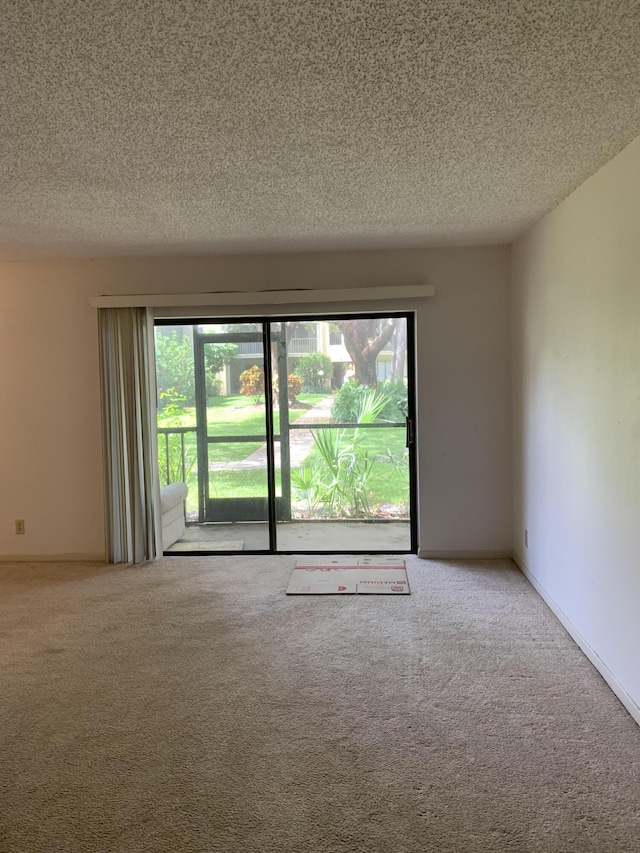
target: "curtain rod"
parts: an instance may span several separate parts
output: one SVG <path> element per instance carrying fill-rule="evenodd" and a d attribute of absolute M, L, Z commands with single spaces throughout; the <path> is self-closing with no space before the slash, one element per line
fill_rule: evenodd
<path fill-rule="evenodd" d="M 435 293 L 434 285 L 406 285 L 408 286 L 364 287 L 341 289 L 303 289 L 244 291 L 225 291 L 191 294 L 151 294 L 95 296 L 90 299 L 90 306 L 96 308 L 131 307 L 178 307 L 220 305 L 236 306 L 249 305 L 295 304 L 325 302 L 366 301 L 432 297 Z"/>

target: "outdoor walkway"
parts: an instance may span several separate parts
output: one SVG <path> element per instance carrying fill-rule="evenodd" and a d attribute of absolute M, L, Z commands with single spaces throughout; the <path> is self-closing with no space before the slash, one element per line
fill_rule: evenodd
<path fill-rule="evenodd" d="M 223 470 L 234 471 L 254 469 L 267 469 L 267 447 L 266 443 L 244 459 L 234 461 L 209 463 L 209 471 Z M 313 445 L 313 437 L 310 430 L 303 430 L 295 429 L 290 431 L 289 437 L 290 449 L 290 466 L 295 467 L 301 465 L 308 455 Z M 333 397 L 330 394 L 312 408 L 308 410 L 293 422 L 297 424 L 327 422 L 331 417 L 331 409 L 333 402 Z M 280 442 L 275 442 L 275 469 L 281 468 L 280 455 Z"/>

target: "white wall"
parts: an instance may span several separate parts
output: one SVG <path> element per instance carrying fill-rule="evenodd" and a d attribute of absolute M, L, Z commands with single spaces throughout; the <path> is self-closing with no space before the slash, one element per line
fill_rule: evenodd
<path fill-rule="evenodd" d="M 511 551 L 509 316 L 509 252 L 505 246 L 414 251 L 354 252 L 197 258 L 100 260 L 0 265 L 0 406 L 0 556 L 100 556 L 104 553 L 100 419 L 96 315 L 89 305 L 90 296 L 113 294 L 308 287 L 327 288 L 432 283 L 437 296 L 418 305 L 418 347 L 420 490 L 420 548 L 425 551 Z M 13 522 L 25 518 L 27 535 L 16 536 Z M 391 302 L 391 309 L 407 305 Z"/>
<path fill-rule="evenodd" d="M 640 138 L 592 177 L 513 246 L 514 412 L 514 539 L 517 555 L 540 588 L 565 617 L 607 676 L 624 700 L 640 703 Z M 528 529 L 529 547 L 524 546 L 523 531 Z"/>

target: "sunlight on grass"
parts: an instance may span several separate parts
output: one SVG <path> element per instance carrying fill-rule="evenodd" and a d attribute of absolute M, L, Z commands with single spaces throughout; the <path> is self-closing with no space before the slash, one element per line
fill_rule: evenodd
<path fill-rule="evenodd" d="M 266 469 L 251 469 L 238 471 L 226 470 L 209 472 L 209 494 L 211 498 L 227 498 L 266 497 L 268 493 Z M 281 495 L 281 486 L 277 477 L 276 488 L 277 497 Z"/>
<path fill-rule="evenodd" d="M 208 402 L 207 414 L 208 436 L 236 436 L 251 435 L 262 436 L 266 435 L 266 411 L 264 403 L 256 404 L 250 399 L 241 395 L 211 397 Z M 173 426 L 188 427 L 196 427 L 196 407 L 187 407 L 178 418 L 172 417 L 166 418 L 159 412 L 158 419 L 158 427 L 169 427 Z M 327 396 L 323 394 L 302 394 L 297 398 L 300 402 L 310 406 L 315 405 Z M 305 413 L 306 409 L 289 409 L 289 421 L 293 422 Z M 279 433 L 279 411 L 274 409 L 274 430 Z"/>

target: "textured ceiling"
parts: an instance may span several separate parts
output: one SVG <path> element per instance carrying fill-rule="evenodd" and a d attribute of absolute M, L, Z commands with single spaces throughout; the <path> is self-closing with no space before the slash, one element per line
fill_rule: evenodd
<path fill-rule="evenodd" d="M 361 246 L 422 245 L 507 241 L 533 223 L 640 132 L 640 0 L 378 0 L 13 0 L 0 0 L 0 259 Z"/>

